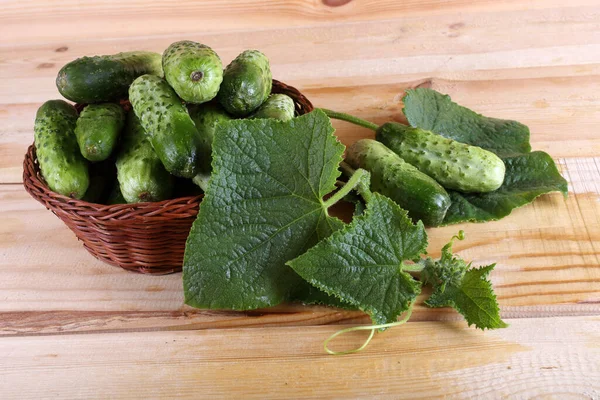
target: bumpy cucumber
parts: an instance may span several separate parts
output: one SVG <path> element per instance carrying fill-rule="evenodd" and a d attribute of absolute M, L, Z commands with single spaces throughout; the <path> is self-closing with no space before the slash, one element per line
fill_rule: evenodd
<path fill-rule="evenodd" d="M 214 103 L 199 105 L 188 105 L 189 114 L 195 124 L 199 134 L 200 139 L 199 156 L 200 163 L 199 168 L 200 173 L 205 173 L 210 174 L 211 170 L 212 155 L 212 145 L 216 125 L 221 122 L 226 122 L 232 119 L 230 115 L 225 112 L 222 107 Z"/>
<path fill-rule="evenodd" d="M 258 108 L 267 98 L 271 92 L 272 84 L 272 75 L 268 58 L 262 53 L 256 50 L 246 50 L 235 58 L 226 68 L 224 74 L 222 83 L 217 98 L 226 111 L 235 116 L 243 117 L 249 114 Z"/>
<path fill-rule="evenodd" d="M 493 153 L 476 146 L 464 144 L 423 129 L 411 127 L 389 121 L 377 129 L 376 138 L 407 162 L 415 166 L 422 172 L 434 178 L 446 188 L 466 192 L 488 192 L 498 189 L 503 183 L 505 172 L 505 166 L 502 160 Z"/>
<path fill-rule="evenodd" d="M 146 74 L 151 74 L 163 77 L 162 64 L 162 56 L 157 53 L 141 51 L 135 51 L 109 55 L 79 58 L 66 64 L 59 72 L 56 81 L 57 88 L 64 97 L 72 101 L 80 103 L 88 103 L 107 102 L 126 98 L 130 84 L 139 76 Z"/>
<path fill-rule="evenodd" d="M 127 123 L 120 151 L 116 159 L 117 177 L 123 198 L 129 203 L 157 201 L 168 199 L 171 195 L 173 188 L 173 178 L 164 167 L 160 159 L 155 152 L 138 118 L 134 113 L 130 112 L 127 118 Z"/>
<path fill-rule="evenodd" d="M 130 101 L 146 132 L 155 151 L 168 171 L 173 174 L 182 177 L 191 178 L 198 173 L 198 150 L 201 144 L 198 132 L 194 124 L 181 100 L 164 79 L 151 75 L 143 75 L 134 81 L 129 90 Z"/>
<path fill-rule="evenodd" d="M 451 202 L 449 196 L 442 186 L 438 184 L 435 180 L 404 161 L 394 152 L 381 143 L 370 139 L 361 139 L 353 144 L 347 151 L 346 160 L 352 167 L 367 169 L 371 174 L 371 189 L 389 197 L 407 211 L 413 220 L 422 220 L 426 226 L 437 226 L 441 224 Z"/>
<path fill-rule="evenodd" d="M 74 131 L 77 118 L 77 112 L 73 106 L 62 100 L 51 100 L 44 103 L 37 111 L 34 129 L 35 145 L 41 172 L 50 189 L 60 194 L 78 199 L 83 197 L 89 185 L 88 163 L 80 153 Z"/>
<path fill-rule="evenodd" d="M 196 103 L 203 103 L 211 100 L 217 95 L 223 78 L 223 69 L 221 61 L 218 55 L 208 46 L 192 41 L 180 41 L 170 45 L 165 51 L 162 59 L 165 78 L 178 95 L 187 102 Z"/>
<path fill-rule="evenodd" d="M 266 118 L 277 119 L 283 121 L 288 121 L 294 117 L 295 107 L 293 99 L 284 94 L 271 94 L 268 98 L 250 118 Z"/>
<path fill-rule="evenodd" d="M 125 113 L 122 107 L 113 103 L 104 103 L 102 104 L 91 104 L 85 107 L 80 114 L 76 124 L 75 132 L 81 153 L 85 158 L 91 161 L 102 161 L 108 158 L 111 154 L 117 142 L 118 136 L 124 125 L 125 121 Z"/>

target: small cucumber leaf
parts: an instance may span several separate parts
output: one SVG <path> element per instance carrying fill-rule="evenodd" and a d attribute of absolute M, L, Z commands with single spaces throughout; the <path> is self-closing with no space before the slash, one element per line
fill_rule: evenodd
<path fill-rule="evenodd" d="M 405 211 L 390 199 L 377 193 L 373 193 L 368 201 L 365 213 L 355 218 L 351 223 L 288 263 L 300 276 L 317 288 L 369 314 L 375 324 L 380 324 L 394 322 L 400 314 L 407 310 L 421 290 L 421 285 L 408 273 L 403 271 L 404 261 L 417 259 L 425 251 L 427 244 L 427 236 L 422 223 L 413 224 Z"/>
<path fill-rule="evenodd" d="M 286 300 L 305 283 L 285 263 L 301 254 L 321 239 L 344 226 L 343 222 L 328 215 L 323 197 L 334 190 L 344 147 L 336 138 L 329 119 L 323 112 L 317 110 L 286 122 L 269 119 L 235 120 L 217 125 L 213 147 L 213 172 L 204 198 L 186 244 L 183 271 L 185 302 L 190 305 L 203 308 L 245 310 L 273 306 Z"/>
<path fill-rule="evenodd" d="M 471 268 L 471 264 L 467 265 L 465 261 L 452 255 L 452 240 L 442 248 L 442 257 L 437 262 L 429 258 L 422 261 L 424 267 L 421 273 L 421 277 L 424 283 L 432 285 L 434 290 L 430 297 L 425 301 L 426 305 L 433 308 L 440 307 L 452 307 L 464 316 L 469 326 L 473 324 L 480 329 L 490 329 L 503 328 L 509 326 L 500 318 L 498 305 L 491 282 L 486 278 L 496 265 L 494 264 L 477 268 Z"/>

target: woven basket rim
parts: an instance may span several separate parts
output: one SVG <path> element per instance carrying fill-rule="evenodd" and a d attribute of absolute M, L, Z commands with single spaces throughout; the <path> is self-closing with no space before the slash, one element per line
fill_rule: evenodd
<path fill-rule="evenodd" d="M 83 215 L 90 213 L 87 217 L 102 220 L 117 219 L 124 220 L 133 218 L 137 218 L 146 220 L 153 217 L 157 213 L 166 208 L 170 208 L 174 206 L 197 203 L 202 199 L 204 195 L 190 196 L 181 197 L 155 202 L 146 202 L 119 204 L 110 205 L 88 202 L 83 200 L 70 198 L 50 190 L 41 175 L 37 161 L 35 145 L 31 144 L 28 148 L 23 164 L 24 164 L 23 182 L 27 192 L 39 201 L 39 197 L 49 197 L 67 206 L 78 209 L 78 214 Z M 106 214 L 99 219 L 98 214 Z M 138 212 L 132 214 L 134 210 Z"/>

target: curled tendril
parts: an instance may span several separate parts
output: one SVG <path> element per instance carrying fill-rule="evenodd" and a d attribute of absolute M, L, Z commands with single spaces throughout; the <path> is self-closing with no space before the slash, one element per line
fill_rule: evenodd
<path fill-rule="evenodd" d="M 380 329 L 393 327 L 401 325 L 408 321 L 412 313 L 414 306 L 414 302 L 412 302 L 403 319 L 396 322 L 384 324 L 352 327 L 340 330 L 333 334 L 327 339 L 324 342 L 324 349 L 328 354 L 335 355 L 342 355 L 356 353 L 361 351 L 366 348 L 374 336 L 376 330 Z M 355 331 L 359 331 L 361 330 L 369 330 L 370 332 L 369 336 L 361 346 L 357 348 L 344 351 L 333 351 L 328 346 L 329 342 L 335 338 L 343 334 Z"/>

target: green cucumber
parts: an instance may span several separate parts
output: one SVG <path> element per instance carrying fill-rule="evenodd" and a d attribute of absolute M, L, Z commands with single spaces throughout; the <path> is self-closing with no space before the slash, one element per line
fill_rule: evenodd
<path fill-rule="evenodd" d="M 85 107 L 80 114 L 76 124 L 75 132 L 81 153 L 84 157 L 90 161 L 102 161 L 107 159 L 111 154 L 117 142 L 118 136 L 124 125 L 125 121 L 125 112 L 122 107 L 114 103 L 103 103 L 101 104 L 91 104 Z"/>
<path fill-rule="evenodd" d="M 165 78 L 181 99 L 187 102 L 200 104 L 211 100 L 217 95 L 223 78 L 223 67 L 219 56 L 208 46 L 195 42 L 186 40 L 173 43 L 164 51 L 162 60 Z"/>
<path fill-rule="evenodd" d="M 295 113 L 295 106 L 292 98 L 284 94 L 271 94 L 268 98 L 250 118 L 266 118 L 277 119 L 285 122 L 293 118 Z"/>
<path fill-rule="evenodd" d="M 389 197 L 408 212 L 410 217 L 414 220 L 422 220 L 426 226 L 437 226 L 441 224 L 451 203 L 449 195 L 439 183 L 402 159 L 398 155 L 381 143 L 371 139 L 361 139 L 353 144 L 347 151 L 346 162 L 354 168 L 363 168 L 371 173 L 371 190 L 381 193 Z"/>
<path fill-rule="evenodd" d="M 34 138 L 38 161 L 42 175 L 51 190 L 55 192 L 72 198 L 81 199 L 85 194 L 89 185 L 88 163 L 80 153 L 74 131 L 76 126 L 77 112 L 73 106 L 62 100 L 49 100 L 38 109 L 34 127 Z"/>
<path fill-rule="evenodd" d="M 476 146 L 461 143 L 426 130 L 411 127 L 393 122 L 383 124 L 377 129 L 376 138 L 406 161 L 416 167 L 422 172 L 434 178 L 447 189 L 452 189 L 464 192 L 489 192 L 498 189 L 504 181 L 505 169 L 504 162 L 493 153 Z"/>
<path fill-rule="evenodd" d="M 151 75 L 143 75 L 136 79 L 132 84 L 129 90 L 130 101 L 135 112 L 148 135 L 152 146 L 167 170 L 174 175 L 187 178 L 191 178 L 197 174 L 199 165 L 198 154 L 201 143 L 198 131 L 195 126 L 180 98 L 164 79 Z"/>
<path fill-rule="evenodd" d="M 161 201 L 170 198 L 173 188 L 173 176 L 168 173 L 149 141 L 145 131 L 136 115 L 131 111 L 127 118 L 127 122 L 120 151 L 116 159 L 117 177 L 123 198 L 129 203 L 157 201 Z"/>
<path fill-rule="evenodd" d="M 199 169 L 200 173 L 204 173 L 210 175 L 212 158 L 212 144 L 214 137 L 215 128 L 218 123 L 230 121 L 232 118 L 220 105 L 213 103 L 198 105 L 188 105 L 188 111 L 198 131 L 200 139 L 199 155 L 200 163 Z"/>
<path fill-rule="evenodd" d="M 70 100 L 79 103 L 89 103 L 108 102 L 123 99 L 127 97 L 129 87 L 134 80 L 141 75 L 148 74 L 163 76 L 161 54 L 143 51 L 134 51 L 108 55 L 78 58 L 62 67 L 57 76 L 56 85 L 61 95 Z"/>
<path fill-rule="evenodd" d="M 272 88 L 272 76 L 268 58 L 262 53 L 256 50 L 246 50 L 235 58 L 226 68 L 224 72 L 223 79 L 217 98 L 226 111 L 235 116 L 240 117 L 244 117 L 256 110 L 268 97 Z"/>

